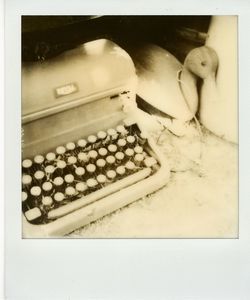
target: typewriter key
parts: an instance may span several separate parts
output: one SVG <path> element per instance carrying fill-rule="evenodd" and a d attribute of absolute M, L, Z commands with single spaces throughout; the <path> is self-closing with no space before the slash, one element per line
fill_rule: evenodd
<path fill-rule="evenodd" d="M 32 177 L 30 175 L 24 174 L 22 177 L 22 183 L 25 187 L 29 187 L 31 185 L 32 181 Z"/>
<path fill-rule="evenodd" d="M 110 155 L 106 157 L 106 159 L 107 163 L 111 165 L 115 163 L 115 157 L 112 155 Z"/>
<path fill-rule="evenodd" d="M 22 202 L 25 202 L 27 199 L 28 198 L 28 194 L 26 192 L 22 191 Z"/>
<path fill-rule="evenodd" d="M 125 155 L 124 154 L 123 152 L 118 152 L 115 154 L 115 158 L 119 161 L 122 161 L 123 160 Z"/>
<path fill-rule="evenodd" d="M 87 141 L 84 139 L 79 139 L 77 142 L 77 146 L 81 148 L 85 148 L 87 144 Z"/>
<path fill-rule="evenodd" d="M 97 137 L 94 135 L 90 135 L 90 137 L 89 135 L 87 139 L 90 144 L 94 144 L 97 140 Z"/>
<path fill-rule="evenodd" d="M 86 183 L 88 187 L 92 188 L 97 186 L 98 184 L 99 183 L 95 180 L 97 179 L 91 178 L 87 180 Z"/>
<path fill-rule="evenodd" d="M 31 160 L 30 159 L 26 159 L 22 161 L 22 171 L 25 173 L 30 174 L 32 171 L 32 166 L 33 164 Z"/>
<path fill-rule="evenodd" d="M 66 151 L 66 148 L 63 146 L 58 146 L 56 149 L 56 153 L 59 155 L 63 155 Z"/>
<path fill-rule="evenodd" d="M 127 148 L 125 151 L 126 156 L 131 157 L 134 155 L 134 150 L 131 148 Z"/>
<path fill-rule="evenodd" d="M 143 148 L 141 146 L 138 146 L 134 147 L 134 152 L 138 154 L 141 154 L 143 152 Z"/>
<path fill-rule="evenodd" d="M 53 162 L 51 161 L 55 160 L 56 156 L 55 153 L 51 152 L 50 152 L 46 155 L 46 159 L 50 162 Z"/>
<path fill-rule="evenodd" d="M 126 168 L 131 171 L 135 169 L 135 165 L 132 161 L 128 161 L 125 165 Z"/>
<path fill-rule="evenodd" d="M 67 162 L 69 165 L 73 165 L 77 163 L 77 158 L 74 156 L 69 156 L 67 160 Z"/>
<path fill-rule="evenodd" d="M 88 162 L 89 158 L 87 154 L 83 152 L 80 152 L 78 155 L 78 161 L 79 159 L 80 163 L 84 163 Z"/>
<path fill-rule="evenodd" d="M 108 170 L 106 174 L 109 179 L 114 179 L 116 176 L 116 172 L 113 170 L 109 170 L 109 172 Z"/>
<path fill-rule="evenodd" d="M 104 156 L 106 156 L 108 152 L 107 149 L 102 147 L 102 149 L 101 147 L 98 151 L 99 155 L 103 157 Z"/>
<path fill-rule="evenodd" d="M 110 144 L 108 147 L 109 152 L 114 153 L 117 151 L 117 146 L 113 144 Z"/>
<path fill-rule="evenodd" d="M 99 131 L 97 134 L 97 136 L 100 140 L 105 139 L 107 135 L 106 132 L 102 131 Z"/>
<path fill-rule="evenodd" d="M 41 199 L 42 194 L 40 193 L 42 192 L 40 187 L 38 186 L 33 186 L 30 190 L 31 197 L 33 201 L 32 202 L 37 206 L 39 203 Z"/>
<path fill-rule="evenodd" d="M 144 159 L 144 158 L 143 154 L 136 154 L 134 158 L 134 161 L 138 164 L 140 164 Z"/>
<path fill-rule="evenodd" d="M 134 136 L 131 135 L 127 136 L 126 141 L 127 139 L 127 141 L 130 145 L 134 144 L 136 140 Z"/>
<path fill-rule="evenodd" d="M 57 163 L 57 167 L 58 169 L 62 169 L 63 170 L 66 166 L 66 162 L 62 160 L 59 160 Z"/>
<path fill-rule="evenodd" d="M 27 193 L 23 191 L 22 192 L 22 210 L 25 211 L 29 210 L 30 209 L 27 199 L 28 201 L 28 193 Z"/>
<path fill-rule="evenodd" d="M 40 155 L 36 155 L 34 158 L 34 161 L 38 168 L 41 168 L 42 164 L 43 166 L 44 160 L 44 156 Z"/>
<path fill-rule="evenodd" d="M 102 168 L 106 165 L 106 161 L 103 159 L 98 159 L 96 162 L 97 167 Z"/>
<path fill-rule="evenodd" d="M 107 131 L 107 133 L 111 138 L 112 140 L 117 138 L 117 131 L 115 129 L 111 128 L 110 127 Z"/>
<path fill-rule="evenodd" d="M 41 210 L 37 207 L 33 207 L 35 208 L 30 209 L 25 212 L 25 216 L 27 220 L 31 222 L 36 221 L 38 221 L 42 215 Z"/>
<path fill-rule="evenodd" d="M 48 165 L 47 167 L 46 165 L 45 172 L 47 175 L 47 176 L 51 177 L 55 170 L 55 167 L 52 165 Z"/>
<path fill-rule="evenodd" d="M 75 173 L 80 179 L 85 173 L 85 169 L 82 167 L 78 167 L 75 169 Z"/>
<path fill-rule="evenodd" d="M 125 167 L 124 166 L 120 166 L 116 168 L 116 173 L 119 175 L 124 175 L 126 171 Z"/>
<path fill-rule="evenodd" d="M 43 195 L 50 195 L 52 193 L 53 187 L 52 183 L 47 181 L 48 182 L 44 182 L 42 185 Z"/>
<path fill-rule="evenodd" d="M 57 203 L 61 203 L 65 198 L 64 194 L 60 192 L 58 192 L 54 194 L 54 199 Z"/>
<path fill-rule="evenodd" d="M 155 165 L 156 163 L 157 165 L 157 162 L 155 158 L 153 157 L 147 157 L 146 159 L 145 157 L 144 164 L 146 167 L 151 167 Z"/>
<path fill-rule="evenodd" d="M 48 196 L 46 196 L 42 198 L 42 203 L 45 207 L 49 208 L 48 207 L 52 206 L 53 202 L 53 201 L 52 197 Z"/>
<path fill-rule="evenodd" d="M 93 164 L 88 164 L 86 167 L 87 171 L 90 173 L 94 173 L 96 170 L 96 166 Z"/>
<path fill-rule="evenodd" d="M 71 142 L 70 142 L 66 144 L 66 149 L 69 151 L 73 151 L 75 148 L 75 143 Z"/>
<path fill-rule="evenodd" d="M 64 179 L 67 184 L 68 182 L 68 184 L 73 182 L 74 180 L 74 176 L 72 174 L 69 174 L 65 175 Z"/>
<path fill-rule="evenodd" d="M 98 155 L 97 151 L 93 150 L 92 150 L 88 152 L 88 155 L 89 157 L 92 161 L 96 159 Z"/>
<path fill-rule="evenodd" d="M 127 131 L 123 125 L 118 125 L 116 128 L 117 132 L 124 135 L 127 134 Z"/>
<path fill-rule="evenodd" d="M 35 172 L 34 176 L 37 182 L 41 184 L 45 179 L 45 173 L 42 171 L 39 170 Z"/>
<path fill-rule="evenodd" d="M 106 182 L 107 180 L 106 176 L 102 174 L 98 175 L 96 179 L 97 179 L 98 182 L 102 184 Z"/>
<path fill-rule="evenodd" d="M 54 186 L 55 186 L 55 190 L 58 191 L 60 191 L 62 188 L 64 184 L 64 181 L 62 177 L 56 177 L 53 182 Z"/>
<path fill-rule="evenodd" d="M 119 139 L 117 143 L 119 147 L 123 147 L 126 146 L 126 140 L 124 139 Z"/>
<path fill-rule="evenodd" d="M 76 190 L 79 192 L 85 192 L 83 191 L 87 190 L 88 186 L 84 183 L 82 182 L 80 182 L 76 184 Z"/>
<path fill-rule="evenodd" d="M 70 186 L 65 189 L 65 194 L 70 197 L 74 196 L 76 193 L 76 191 L 74 187 Z"/>

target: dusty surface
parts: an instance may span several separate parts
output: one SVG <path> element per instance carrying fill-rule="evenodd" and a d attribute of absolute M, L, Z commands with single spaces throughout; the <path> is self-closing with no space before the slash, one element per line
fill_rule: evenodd
<path fill-rule="evenodd" d="M 192 124 L 186 137 L 177 137 L 166 130 L 159 136 L 159 132 L 152 134 L 158 142 L 159 146 L 166 157 L 172 170 L 170 181 L 160 190 L 140 200 L 72 233 L 67 237 L 82 238 L 180 238 L 237 238 L 238 229 L 238 146 L 227 142 L 215 136 L 202 128 L 203 142 L 201 143 L 198 132 Z M 199 160 L 201 146 L 203 154 Z"/>

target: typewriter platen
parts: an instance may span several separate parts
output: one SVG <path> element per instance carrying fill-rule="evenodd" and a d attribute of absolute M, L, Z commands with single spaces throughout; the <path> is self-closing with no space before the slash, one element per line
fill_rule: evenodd
<path fill-rule="evenodd" d="M 23 237 L 57 237 L 62 236 L 101 217 L 129 204 L 138 199 L 157 190 L 168 182 L 169 172 L 168 165 L 152 139 L 147 134 L 136 115 L 136 84 L 137 80 L 133 63 L 128 54 L 113 42 L 102 39 L 86 43 L 75 49 L 66 52 L 55 58 L 39 63 L 24 63 L 22 67 L 22 126 L 23 130 L 22 153 L 22 209 Z"/>

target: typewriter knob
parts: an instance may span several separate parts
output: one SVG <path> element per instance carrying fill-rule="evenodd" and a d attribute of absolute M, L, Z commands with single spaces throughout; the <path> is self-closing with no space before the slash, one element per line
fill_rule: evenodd
<path fill-rule="evenodd" d="M 93 164 L 88 164 L 86 167 L 87 171 L 90 173 L 94 173 L 96 170 L 96 166 Z"/>
<path fill-rule="evenodd" d="M 113 170 L 108 170 L 110 171 L 106 171 L 108 172 L 106 173 L 108 178 L 110 179 L 114 179 L 116 176 L 116 172 Z"/>
<path fill-rule="evenodd" d="M 60 155 L 64 154 L 66 152 L 66 148 L 63 146 L 58 146 L 56 149 L 56 153 Z"/>
<path fill-rule="evenodd" d="M 87 180 L 86 183 L 88 187 L 94 187 L 99 183 L 93 178 L 91 178 Z"/>
<path fill-rule="evenodd" d="M 41 165 L 44 161 L 44 157 L 41 155 L 36 155 L 34 158 L 34 162 L 37 164 Z"/>
<path fill-rule="evenodd" d="M 57 168 L 62 169 L 64 169 L 66 166 L 66 162 L 62 160 L 59 160 L 57 163 Z"/>
<path fill-rule="evenodd" d="M 127 141 L 129 144 L 133 144 L 135 141 L 135 137 L 130 135 L 128 136 L 127 137 Z"/>
<path fill-rule="evenodd" d="M 140 146 L 136 146 L 134 149 L 135 153 L 141 154 L 143 152 L 143 148 Z"/>
<path fill-rule="evenodd" d="M 132 161 L 128 161 L 125 166 L 128 170 L 134 170 L 135 169 L 135 165 Z"/>
<path fill-rule="evenodd" d="M 71 142 L 70 142 L 66 144 L 66 149 L 70 151 L 75 149 L 75 143 Z"/>
<path fill-rule="evenodd" d="M 140 161 L 141 163 L 144 159 L 144 158 L 143 154 L 139 153 L 135 155 L 134 160 L 139 163 Z"/>
<path fill-rule="evenodd" d="M 83 176 L 85 173 L 85 169 L 82 167 L 77 167 L 75 170 L 76 175 L 81 176 Z"/>
<path fill-rule="evenodd" d="M 50 192 L 52 189 L 53 188 L 52 183 L 47 181 L 48 182 L 44 182 L 42 186 L 42 189 L 46 192 Z"/>
<path fill-rule="evenodd" d="M 99 155 L 104 156 L 106 156 L 108 152 L 106 148 L 100 148 L 98 151 Z"/>
<path fill-rule="evenodd" d="M 32 180 L 32 177 L 30 175 L 26 175 L 26 174 L 22 176 L 22 183 L 23 185 L 27 185 L 31 184 Z"/>
<path fill-rule="evenodd" d="M 43 196 L 42 203 L 44 206 L 51 206 L 53 203 L 53 199 L 49 196 L 45 196 L 44 198 Z"/>
<path fill-rule="evenodd" d="M 88 154 L 89 158 L 93 159 L 97 159 L 96 158 L 98 155 L 97 151 L 93 150 L 91 150 L 91 152 L 90 150 Z"/>
<path fill-rule="evenodd" d="M 120 175 L 124 175 L 126 171 L 124 166 L 120 166 L 116 168 L 116 173 Z"/>
<path fill-rule="evenodd" d="M 77 160 L 75 156 L 72 156 L 68 157 L 68 161 L 67 159 L 68 164 L 72 165 L 75 164 L 76 164 Z"/>
<path fill-rule="evenodd" d="M 66 183 L 72 183 L 74 180 L 74 176 L 72 174 L 69 174 L 65 175 L 64 179 Z"/>
<path fill-rule="evenodd" d="M 76 192 L 75 188 L 71 186 L 70 186 L 66 188 L 65 191 L 66 195 L 69 196 L 73 196 Z"/>
<path fill-rule="evenodd" d="M 108 164 L 114 164 L 115 162 L 115 157 L 112 155 L 108 155 L 110 156 L 107 156 L 106 160 Z"/>
<path fill-rule="evenodd" d="M 130 148 L 128 148 L 125 150 L 125 154 L 129 157 L 132 157 L 134 154 L 134 150 Z"/>
<path fill-rule="evenodd" d="M 51 161 L 55 160 L 56 156 L 55 153 L 51 152 L 50 152 L 46 155 L 46 159 L 49 161 Z"/>
<path fill-rule="evenodd" d="M 23 159 L 22 166 L 23 168 L 28 169 L 32 166 L 32 161 L 29 159 L 25 159 L 24 161 Z"/>
<path fill-rule="evenodd" d="M 39 171 L 36 171 L 34 175 L 35 179 L 40 180 L 41 180 L 45 177 L 45 173 L 43 171 L 37 170 Z"/>
<path fill-rule="evenodd" d="M 88 142 L 92 144 L 96 142 L 97 141 L 97 137 L 94 135 L 90 135 L 90 137 L 89 135 L 87 139 L 88 141 Z"/>
<path fill-rule="evenodd" d="M 117 150 L 117 146 L 113 144 L 111 144 L 108 146 L 108 150 L 112 153 L 116 152 Z"/>
<path fill-rule="evenodd" d="M 46 165 L 45 172 L 48 174 L 52 174 L 54 172 L 55 168 L 53 165 L 48 165 L 47 167 Z"/>
<path fill-rule="evenodd" d="M 97 133 L 97 137 L 100 139 L 105 139 L 107 135 L 106 132 L 102 131 L 100 131 Z"/>
<path fill-rule="evenodd" d="M 85 192 L 83 191 L 87 190 L 88 186 L 84 183 L 82 182 L 80 182 L 76 184 L 76 190 L 79 192 Z"/>
<path fill-rule="evenodd" d="M 103 159 L 99 159 L 96 161 L 96 165 L 101 168 L 105 166 L 106 165 L 106 161 Z"/>
<path fill-rule="evenodd" d="M 41 195 L 41 188 L 38 186 L 33 186 L 30 191 L 31 195 L 35 197 L 37 197 Z"/>
<path fill-rule="evenodd" d="M 100 183 L 105 183 L 107 180 L 106 176 L 102 174 L 101 174 L 97 176 L 97 181 Z"/>
<path fill-rule="evenodd" d="M 125 155 L 124 154 L 123 152 L 117 152 L 115 155 L 116 159 L 119 160 L 123 160 Z"/>
<path fill-rule="evenodd" d="M 86 147 L 87 143 L 88 142 L 84 139 L 79 139 L 81 140 L 78 140 L 77 144 L 78 146 L 83 148 Z"/>
<path fill-rule="evenodd" d="M 58 192 L 54 194 L 54 200 L 57 202 L 62 202 L 65 198 L 63 193 L 59 192 Z"/>
<path fill-rule="evenodd" d="M 58 176 L 58 177 L 55 178 L 53 182 L 55 186 L 59 187 L 63 185 L 64 181 L 63 178 Z"/>
<path fill-rule="evenodd" d="M 119 139 L 117 143 L 119 147 L 124 147 L 126 144 L 126 140 L 124 139 Z"/>

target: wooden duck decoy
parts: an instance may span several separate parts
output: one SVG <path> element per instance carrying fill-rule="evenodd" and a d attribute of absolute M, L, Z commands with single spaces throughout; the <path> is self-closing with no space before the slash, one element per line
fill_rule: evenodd
<path fill-rule="evenodd" d="M 237 139 L 234 130 L 236 123 L 232 124 L 233 121 L 228 123 L 224 121 L 228 117 L 222 112 L 229 111 L 228 104 L 223 98 L 223 88 L 231 89 L 228 87 L 221 87 L 217 80 L 217 71 L 223 72 L 223 70 L 217 70 L 220 66 L 217 53 L 212 47 L 207 45 L 193 49 L 188 54 L 183 65 L 170 53 L 166 50 L 154 44 L 146 44 L 138 49 L 133 57 L 137 71 L 138 77 L 138 86 L 137 93 L 145 102 L 145 107 L 147 112 L 154 114 L 158 111 L 173 119 L 184 123 L 193 119 L 197 112 L 199 112 L 199 117 L 202 124 L 215 134 L 235 143 Z M 198 92 L 198 80 L 202 82 Z"/>

